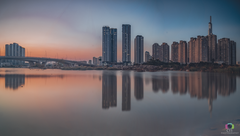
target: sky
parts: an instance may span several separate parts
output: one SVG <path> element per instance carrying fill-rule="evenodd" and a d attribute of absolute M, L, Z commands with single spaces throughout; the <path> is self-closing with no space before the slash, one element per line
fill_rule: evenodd
<path fill-rule="evenodd" d="M 199 35 L 207 36 L 208 32 L 208 24 L 210 20 L 210 16 L 212 16 L 213 34 L 217 35 L 218 39 L 225 37 L 235 41 L 237 45 L 237 60 L 240 61 L 240 0 L 215 0 L 209 1 L 205 0 L 201 1 L 197 0 L 185 0 L 181 1 L 175 0 L 0 0 L 0 55 L 5 55 L 5 44 L 9 44 L 14 42 L 26 48 L 26 56 L 43 57 L 59 58 L 75 60 L 89 60 L 95 57 L 101 56 L 102 52 L 102 26 L 108 26 L 112 28 L 117 28 L 118 34 L 118 55 L 118 61 L 122 61 L 122 31 L 122 24 L 130 24 L 132 29 L 131 39 L 132 43 L 132 62 L 133 60 L 133 42 L 136 35 L 142 35 L 144 38 L 144 51 L 149 51 L 152 55 L 152 44 L 157 43 L 162 44 L 164 41 L 170 45 L 175 41 L 179 42 L 181 40 L 189 41 L 191 37 L 196 37 Z"/>

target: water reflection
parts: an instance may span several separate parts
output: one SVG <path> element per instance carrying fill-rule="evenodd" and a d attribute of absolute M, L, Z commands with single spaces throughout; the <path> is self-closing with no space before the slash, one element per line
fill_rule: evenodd
<path fill-rule="evenodd" d="M 122 75 L 122 111 L 130 111 L 131 107 L 131 82 L 129 72 L 124 72 Z"/>
<path fill-rule="evenodd" d="M 19 89 L 17 88 L 23 85 L 25 85 L 25 75 L 5 75 L 5 88 L 9 88 L 15 90 Z"/>
<path fill-rule="evenodd" d="M 65 76 L 61 75 L 33 75 L 17 74 L 7 74 L 5 75 L 0 75 L 0 78 L 5 78 L 5 88 L 8 89 L 16 90 L 20 87 L 23 87 L 25 84 L 25 79 L 28 78 L 48 78 L 55 77 L 62 78 Z"/>
<path fill-rule="evenodd" d="M 185 73 L 179 72 L 181 73 L 173 73 L 165 75 L 152 75 L 150 80 L 146 77 L 149 81 L 148 82 L 152 81 L 152 88 L 153 92 L 157 92 L 160 90 L 164 93 L 168 92 L 171 83 L 171 88 L 173 95 L 178 93 L 181 95 L 185 95 L 188 93 L 192 98 L 196 97 L 199 99 L 208 99 L 208 104 L 210 113 L 212 111 L 212 107 L 213 102 L 217 97 L 217 92 L 219 95 L 226 96 L 231 93 L 236 91 L 236 76 L 231 75 L 227 74 L 195 72 L 196 73 Z M 117 106 L 117 77 L 115 72 L 103 72 L 102 79 L 102 108 L 105 109 Z M 131 111 L 131 77 L 129 72 L 122 72 L 122 111 Z M 134 82 L 134 97 L 138 100 L 142 100 L 144 97 L 143 73 L 137 73 L 137 72 L 133 74 Z"/>
<path fill-rule="evenodd" d="M 102 108 L 104 109 L 108 109 L 110 107 L 116 107 L 117 105 L 117 80 L 116 73 L 114 72 L 110 74 L 106 73 L 103 73 L 102 78 Z"/>
<path fill-rule="evenodd" d="M 143 87 L 143 78 L 141 73 L 135 73 L 134 78 L 134 95 L 137 100 L 142 100 L 144 96 Z"/>
<path fill-rule="evenodd" d="M 169 76 L 162 76 L 158 77 L 160 76 L 154 76 L 153 74 L 152 79 L 152 88 L 154 92 L 158 92 L 160 90 L 164 93 L 166 93 L 169 89 Z"/>

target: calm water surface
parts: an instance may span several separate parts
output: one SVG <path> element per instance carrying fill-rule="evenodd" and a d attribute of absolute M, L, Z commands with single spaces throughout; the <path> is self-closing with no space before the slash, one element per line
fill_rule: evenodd
<path fill-rule="evenodd" d="M 235 126 L 234 132 L 240 132 L 240 80 L 239 76 L 227 74 L 212 73 L 167 71 L 161 72 L 149 72 L 119 71 L 73 71 L 51 70 L 38 70 L 22 69 L 0 68 L 0 136 L 96 136 L 156 136 L 162 135 L 165 136 L 206 136 L 221 135 L 221 132 L 225 132 L 224 127 L 226 123 L 233 123 Z"/>

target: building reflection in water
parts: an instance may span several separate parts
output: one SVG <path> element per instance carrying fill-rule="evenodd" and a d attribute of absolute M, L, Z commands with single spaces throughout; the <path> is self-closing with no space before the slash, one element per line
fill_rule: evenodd
<path fill-rule="evenodd" d="M 117 105 L 117 80 L 116 73 L 107 73 L 103 72 L 102 79 L 102 108 L 104 109 L 108 109 L 110 107 L 116 107 Z"/>
<path fill-rule="evenodd" d="M 123 72 L 122 75 L 122 111 L 130 111 L 131 109 L 131 82 L 129 72 Z"/>
<path fill-rule="evenodd" d="M 188 78 L 188 91 L 191 97 L 196 97 L 199 99 L 208 99 L 209 110 L 210 114 L 212 111 L 213 105 L 212 107 L 213 100 L 217 99 L 217 94 L 224 96 L 231 95 L 229 94 L 236 91 L 236 76 L 227 74 L 217 73 L 203 73 L 195 72 L 197 73 L 193 73 L 189 74 Z"/>
<path fill-rule="evenodd" d="M 169 89 L 169 76 L 159 76 L 161 77 L 152 76 L 152 88 L 154 92 L 158 92 L 159 90 L 159 89 L 164 93 L 168 91 Z"/>
<path fill-rule="evenodd" d="M 19 89 L 17 88 L 25 84 L 25 75 L 19 75 L 15 74 L 17 75 L 5 75 L 5 88 L 9 88 L 14 90 Z"/>
<path fill-rule="evenodd" d="M 143 78 L 141 73 L 135 73 L 134 78 L 134 95 L 137 100 L 139 100 L 143 99 L 144 95 L 143 88 Z"/>

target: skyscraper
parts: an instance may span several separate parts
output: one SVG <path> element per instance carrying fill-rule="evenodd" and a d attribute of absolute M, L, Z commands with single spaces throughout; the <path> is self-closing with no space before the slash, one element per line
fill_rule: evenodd
<path fill-rule="evenodd" d="M 148 62 L 150 60 L 150 56 L 151 57 L 149 52 L 147 51 L 145 51 L 145 62 Z"/>
<path fill-rule="evenodd" d="M 210 17 L 209 27 L 207 39 L 208 41 L 208 54 L 209 52 L 208 56 L 208 58 L 209 56 L 208 61 L 213 62 L 217 60 L 217 36 L 212 33 L 212 29 L 211 16 Z"/>
<path fill-rule="evenodd" d="M 160 55 L 159 52 L 160 54 L 159 48 L 160 50 L 159 46 L 160 47 L 158 43 L 154 43 L 152 46 L 152 56 L 154 60 L 159 59 L 160 59 Z"/>
<path fill-rule="evenodd" d="M 195 46 L 196 38 L 191 37 L 190 41 L 188 43 L 188 49 L 189 55 L 188 53 L 189 57 L 188 55 L 189 61 L 189 63 L 196 63 L 195 56 L 196 56 L 195 53 L 196 55 Z"/>
<path fill-rule="evenodd" d="M 232 62 L 231 65 L 236 65 L 236 42 L 232 41 L 230 41 L 232 51 L 231 54 L 232 58 Z"/>
<path fill-rule="evenodd" d="M 180 43 L 176 42 L 173 42 L 172 46 L 171 44 L 171 58 L 172 62 L 178 62 L 178 44 Z"/>
<path fill-rule="evenodd" d="M 219 61 L 223 61 L 225 63 L 229 65 L 231 65 L 232 61 L 232 50 L 230 40 L 229 38 L 221 38 L 223 39 L 219 39 L 218 42 L 218 59 Z"/>
<path fill-rule="evenodd" d="M 5 46 L 5 56 L 10 56 L 21 57 L 25 57 L 25 48 L 24 48 L 20 46 L 16 43 L 15 43 L 8 45 L 7 43 Z M 13 65 L 19 65 L 24 64 L 24 61 L 14 60 L 7 60 L 7 62 L 11 63 Z"/>
<path fill-rule="evenodd" d="M 134 41 L 134 62 L 135 64 L 139 64 L 143 63 L 143 56 L 144 44 L 144 40 L 143 36 L 139 35 L 137 35 Z"/>
<path fill-rule="evenodd" d="M 178 62 L 181 64 L 186 64 L 187 62 L 187 45 L 186 41 L 180 41 L 180 43 L 178 45 Z"/>
<path fill-rule="evenodd" d="M 123 24 L 122 27 L 122 62 L 125 63 L 131 63 L 131 25 L 127 24 Z"/>
<path fill-rule="evenodd" d="M 208 35 L 212 35 L 212 28 L 211 17 L 210 15 L 210 20 L 209 24 Z"/>
<path fill-rule="evenodd" d="M 111 30 L 108 26 L 104 26 L 102 29 L 102 62 L 104 63 L 108 63 L 117 62 L 117 29 L 115 28 L 111 28 Z"/>
<path fill-rule="evenodd" d="M 166 43 L 162 43 L 162 45 L 160 47 L 160 61 L 167 62 L 168 64 L 169 60 L 169 45 Z"/>

